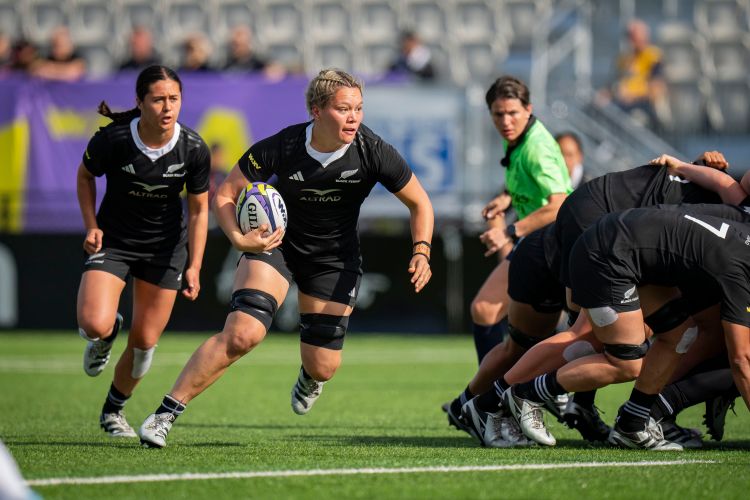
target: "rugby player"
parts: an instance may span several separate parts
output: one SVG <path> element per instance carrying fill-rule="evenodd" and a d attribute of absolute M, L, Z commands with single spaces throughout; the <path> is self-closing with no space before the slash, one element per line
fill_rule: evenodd
<path fill-rule="evenodd" d="M 649 164 L 622 172 L 608 174 L 586 183 L 566 199 L 560 210 L 555 228 L 560 254 L 560 279 L 563 283 L 570 282 L 566 263 L 572 245 L 583 230 L 606 213 L 631 207 L 658 203 L 701 202 L 721 202 L 717 195 L 670 173 L 666 167 L 657 169 Z M 588 353 L 593 339 L 580 337 L 591 330 L 583 321 L 576 326 L 575 333 L 567 332 L 541 343 L 520 360 L 518 364 L 495 382 L 494 395 L 486 395 L 483 400 L 476 402 L 481 408 L 467 408 L 466 423 L 484 421 L 491 414 L 496 412 L 503 393 L 510 383 L 525 381 L 562 365 L 577 349 L 585 348 Z M 576 394 L 566 407 L 562 416 L 570 426 L 579 430 L 586 439 L 596 441 L 606 440 L 609 428 L 602 422 L 594 405 L 594 392 L 582 392 Z M 474 394 L 472 389 L 488 388 L 489 384 L 484 378 L 484 374 L 490 374 L 493 370 L 481 368 L 460 398 L 464 403 Z M 718 167 L 727 165 L 724 158 L 719 152 L 706 152 L 695 161 Z M 461 428 L 453 408 L 454 416 L 449 415 L 449 423 Z M 571 324 L 575 320 L 577 307 L 570 303 Z M 534 332 L 518 330 L 516 334 L 534 337 Z M 535 409 L 536 421 L 541 421 L 541 409 Z M 522 378 L 513 380 L 520 371 Z M 548 410 L 555 407 L 546 402 Z M 455 399 L 451 406 L 458 406 Z"/>
<path fill-rule="evenodd" d="M 313 120 L 290 126 L 248 148 L 216 193 L 214 208 L 219 223 L 234 247 L 244 253 L 238 264 L 229 313 L 223 331 L 210 338 L 197 349 L 156 411 L 147 418 L 140 429 L 141 440 L 146 446 L 163 447 L 173 422 L 185 410 L 185 405 L 216 381 L 230 365 L 249 352 L 263 340 L 293 279 L 299 287 L 301 369 L 290 394 L 293 412 L 303 415 L 309 411 L 320 395 L 325 382 L 333 377 L 341 362 L 341 354 L 349 318 L 354 308 L 362 274 L 357 224 L 360 207 L 376 183 L 380 182 L 410 210 L 413 242 L 407 268 L 415 292 L 419 293 L 431 278 L 430 255 L 433 226 L 433 210 L 427 194 L 400 154 L 362 123 L 363 113 L 362 85 L 358 80 L 341 70 L 325 69 L 312 79 L 306 91 L 307 108 Z M 278 229 L 268 235 L 264 226 L 242 235 L 235 218 L 235 199 L 248 182 L 270 181 L 284 198 L 288 212 L 288 226 L 285 233 Z"/>
<path fill-rule="evenodd" d="M 86 231 L 83 247 L 87 255 L 77 299 L 77 317 L 80 335 L 87 341 L 84 357 L 84 371 L 91 376 L 98 376 L 108 363 L 114 341 L 122 327 L 123 317 L 117 312 L 119 300 L 128 278 L 132 276 L 133 290 L 133 314 L 127 345 L 115 369 L 114 377 L 100 415 L 100 426 L 112 437 L 137 437 L 123 414 L 124 405 L 151 366 L 156 345 L 170 317 L 178 291 L 185 285 L 182 295 L 194 301 L 200 292 L 200 273 L 207 235 L 210 153 L 205 143 L 197 133 L 178 122 L 182 100 L 182 84 L 177 74 L 168 67 L 155 65 L 142 70 L 136 81 L 136 108 L 123 113 L 112 113 L 104 102 L 99 111 L 114 122 L 99 130 L 89 142 L 78 170 L 77 179 L 78 199 Z M 106 190 L 99 211 L 95 214 L 96 198 L 95 177 L 106 176 Z M 187 222 L 183 217 L 181 194 L 187 188 Z"/>

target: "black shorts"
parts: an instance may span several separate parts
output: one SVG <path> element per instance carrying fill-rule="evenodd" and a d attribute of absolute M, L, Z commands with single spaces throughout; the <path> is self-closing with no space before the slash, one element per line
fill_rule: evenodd
<path fill-rule="evenodd" d="M 300 292 L 324 300 L 345 304 L 351 306 L 355 305 L 362 277 L 361 262 L 359 258 L 348 261 L 318 262 L 313 262 L 288 250 L 277 248 L 270 251 L 256 254 L 250 253 L 244 253 L 243 258 L 264 262 L 270 265 L 280 273 L 287 281 L 296 283 Z"/>
<path fill-rule="evenodd" d="M 112 248 L 103 248 L 98 252 L 91 255 L 85 254 L 84 271 L 97 270 L 104 271 L 116 276 L 124 281 L 131 275 L 136 278 L 152 284 L 164 289 L 178 290 L 182 288 L 183 272 L 187 261 L 188 253 L 187 249 L 184 245 L 172 251 L 158 254 L 150 253 L 143 253 Z"/>
<path fill-rule="evenodd" d="M 540 230 L 533 232 L 521 240 L 515 248 L 513 258 L 510 263 L 508 289 L 509 295 L 514 301 L 530 305 L 537 311 L 543 313 L 552 313 L 561 311 L 565 303 L 565 289 L 559 281 L 558 274 L 549 268 L 545 254 L 544 231 Z"/>
<path fill-rule="evenodd" d="M 586 229 L 591 226 L 603 216 L 607 214 L 606 210 L 602 209 L 591 196 L 588 190 L 578 189 L 566 198 L 559 210 L 555 223 L 555 228 L 560 254 L 560 280 L 564 286 L 571 288 L 570 263 L 569 261 L 573 246 L 577 240 Z"/>
<path fill-rule="evenodd" d="M 635 277 L 623 266 L 617 266 L 611 255 L 604 254 L 597 248 L 590 247 L 587 243 L 588 237 L 581 237 L 575 242 L 570 255 L 570 272 L 572 296 L 573 302 L 584 308 L 590 309 L 604 307 L 608 307 L 617 312 L 635 311 L 641 307 Z"/>

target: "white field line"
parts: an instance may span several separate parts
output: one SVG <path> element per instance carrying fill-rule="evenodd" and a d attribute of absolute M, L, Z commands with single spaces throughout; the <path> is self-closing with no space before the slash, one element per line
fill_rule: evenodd
<path fill-rule="evenodd" d="M 47 486 L 127 483 L 231 479 L 274 478 L 309 476 L 364 475 L 429 473 L 478 472 L 544 470 L 582 468 L 665 466 L 675 466 L 699 464 L 712 464 L 717 462 L 710 460 L 672 460 L 668 461 L 597 462 L 587 462 L 497 465 L 479 466 L 444 466 L 393 468 L 361 468 L 339 469 L 295 470 L 260 471 L 212 473 L 153 474 L 147 475 L 55 478 L 28 480 L 28 486 Z"/>

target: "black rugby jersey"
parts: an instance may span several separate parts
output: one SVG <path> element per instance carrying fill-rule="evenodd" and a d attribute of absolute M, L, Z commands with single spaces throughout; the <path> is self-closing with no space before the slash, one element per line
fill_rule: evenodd
<path fill-rule="evenodd" d="M 690 287 L 691 283 L 708 280 L 717 284 L 722 292 L 722 319 L 750 327 L 750 214 L 748 208 L 729 205 L 664 205 L 656 207 L 632 209 L 604 216 L 581 237 L 588 251 L 603 256 L 616 274 L 631 278 L 638 284 Z"/>
<path fill-rule="evenodd" d="M 361 124 L 354 140 L 343 156 L 324 167 L 307 153 L 305 144 L 308 122 L 291 126 L 251 146 L 238 162 L 240 169 L 248 180 L 269 182 L 279 191 L 285 202 L 288 213 L 288 225 L 282 246 L 318 262 L 359 260 L 359 238 L 357 232 L 357 223 L 361 205 L 378 181 L 391 192 L 398 192 L 411 180 L 412 173 L 406 162 L 396 150 L 365 126 Z"/>
<path fill-rule="evenodd" d="M 578 188 L 588 192 L 598 205 L 609 213 L 636 207 L 644 207 L 659 204 L 698 203 L 722 203 L 719 195 L 671 173 L 666 166 L 645 165 L 623 171 L 610 173 L 596 178 Z"/>
<path fill-rule="evenodd" d="M 179 139 L 173 149 L 155 161 L 147 157 L 137 146 L 132 136 L 129 123 L 112 124 L 102 128 L 91 138 L 83 157 L 84 166 L 96 177 L 106 175 L 106 191 L 97 215 L 97 222 L 104 234 L 103 246 L 149 253 L 167 252 L 185 244 L 187 240 L 186 222 L 183 217 L 183 209 L 180 195 L 184 186 L 190 194 L 199 194 L 208 190 L 210 166 L 210 151 L 198 133 L 181 124 Z"/>

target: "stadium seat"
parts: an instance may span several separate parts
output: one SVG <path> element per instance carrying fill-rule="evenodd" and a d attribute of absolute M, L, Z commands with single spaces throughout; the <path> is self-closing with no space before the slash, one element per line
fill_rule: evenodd
<path fill-rule="evenodd" d="M 457 0 L 455 3 L 455 10 L 451 18 L 450 26 L 453 33 L 459 41 L 472 42 L 490 42 L 503 35 L 499 27 L 499 23 L 497 18 L 495 9 L 499 9 L 502 4 L 492 4 L 482 0 Z"/>
<path fill-rule="evenodd" d="M 257 37 L 265 44 L 285 44 L 304 43 L 306 34 L 301 3 L 293 0 L 259 0 L 258 7 L 259 16 L 256 25 Z"/>
<path fill-rule="evenodd" d="M 213 41 L 224 43 L 233 27 L 240 25 L 248 26 L 254 31 L 255 25 L 258 15 L 258 10 L 254 2 L 247 0 L 216 0 L 216 4 L 213 8 L 212 37 Z"/>
<path fill-rule="evenodd" d="M 668 95 L 671 119 L 670 123 L 665 124 L 666 128 L 675 133 L 696 133 L 706 131 L 707 113 L 706 105 L 708 89 L 704 81 L 696 81 L 670 83 Z"/>
<path fill-rule="evenodd" d="M 511 44 L 514 50 L 531 47 L 533 33 L 538 29 L 541 3 L 537 0 L 506 0 L 505 11 L 508 17 L 512 36 Z"/>
<path fill-rule="evenodd" d="M 302 48 L 298 44 L 291 42 L 274 42 L 276 43 L 264 44 L 265 49 L 264 53 L 272 60 L 277 62 L 294 71 L 301 71 L 305 69 L 312 71 L 316 71 L 321 68 L 304 68 L 304 57 Z"/>
<path fill-rule="evenodd" d="M 715 81 L 730 82 L 745 81 L 748 76 L 748 70 L 750 70 L 750 40 L 744 38 L 737 41 L 714 41 L 710 44 L 709 49 L 711 64 L 711 78 Z"/>
<path fill-rule="evenodd" d="M 441 3 L 433 0 L 409 0 L 405 5 L 402 15 L 405 20 L 404 27 L 413 29 L 421 37 L 423 41 L 430 43 L 439 43 L 447 41 L 448 27 L 448 21 L 446 18 L 446 14 Z"/>
<path fill-rule="evenodd" d="M 352 68 L 353 60 L 353 56 L 346 43 L 341 43 L 330 42 L 315 45 L 311 47 L 311 54 L 307 62 L 306 67 L 313 70 L 316 69 L 332 67 L 347 69 Z"/>
<path fill-rule="evenodd" d="M 25 36 L 34 43 L 42 45 L 46 45 L 52 32 L 56 27 L 68 24 L 69 16 L 66 3 L 55 0 L 29 0 L 27 4 L 28 9 L 23 18 L 23 31 Z"/>
<path fill-rule="evenodd" d="M 22 24 L 22 17 L 21 13 L 17 7 L 17 0 L 0 0 L 0 32 L 8 36 L 12 40 L 19 38 L 21 34 Z"/>
<path fill-rule="evenodd" d="M 698 29 L 710 40 L 722 40 L 735 39 L 743 33 L 747 32 L 748 28 L 747 10 L 745 2 L 741 0 L 704 0 L 696 3 L 695 7 L 694 22 Z"/>
<path fill-rule="evenodd" d="M 750 125 L 750 89 L 745 81 L 728 82 L 712 81 L 713 91 L 712 100 L 717 104 L 721 114 L 721 120 L 712 123 L 717 130 L 722 132 L 734 134 L 747 133 Z"/>
<path fill-rule="evenodd" d="M 349 8 L 349 3 L 331 0 L 321 0 L 310 3 L 310 13 L 306 15 L 307 29 L 308 34 L 314 42 L 322 42 L 342 41 L 348 39 L 352 32 L 352 28 Z"/>
<path fill-rule="evenodd" d="M 703 74 L 705 66 L 704 62 L 705 58 L 705 44 L 702 39 L 694 39 L 690 40 L 663 42 L 660 43 L 663 55 L 662 60 L 664 76 L 668 82 L 678 82 L 696 80 Z"/>
<path fill-rule="evenodd" d="M 87 76 L 91 78 L 103 78 L 110 74 L 114 69 L 114 62 L 119 59 L 108 49 L 107 45 L 96 42 L 78 44 L 77 49 L 78 51 L 86 61 L 87 65 Z"/>
<path fill-rule="evenodd" d="M 149 28 L 153 33 L 155 38 L 159 38 L 162 24 L 162 14 L 161 3 L 150 0 L 119 0 L 117 10 L 116 18 L 122 34 L 125 36 L 132 31 L 132 27 L 139 26 Z"/>
<path fill-rule="evenodd" d="M 182 39 L 193 33 L 210 33 L 210 17 L 209 10 L 205 3 L 198 0 L 170 0 L 166 6 L 164 14 L 164 33 L 168 38 L 175 39 Z"/>
<path fill-rule="evenodd" d="M 388 68 L 396 53 L 396 47 L 392 42 L 380 43 L 375 42 L 362 45 L 358 52 L 354 62 L 354 70 L 358 73 L 365 75 L 374 76 L 382 75 Z"/>
<path fill-rule="evenodd" d="M 70 32 L 74 42 L 76 45 L 83 44 L 99 43 L 106 44 L 111 41 L 112 35 L 115 31 L 114 18 L 114 8 L 110 4 L 96 0 L 78 0 L 74 5 L 70 17 Z"/>
<path fill-rule="evenodd" d="M 392 44 L 395 50 L 399 29 L 397 7 L 392 3 L 386 0 L 362 0 L 359 6 L 355 25 L 359 38 L 362 43 L 379 43 L 388 42 Z"/>
<path fill-rule="evenodd" d="M 455 80 L 460 83 L 479 83 L 483 84 L 489 81 L 497 71 L 498 62 L 505 58 L 505 53 L 497 49 L 497 44 L 477 42 L 468 42 L 459 44 L 456 49 L 457 57 L 452 58 L 453 72 Z"/>

